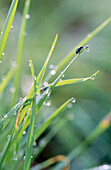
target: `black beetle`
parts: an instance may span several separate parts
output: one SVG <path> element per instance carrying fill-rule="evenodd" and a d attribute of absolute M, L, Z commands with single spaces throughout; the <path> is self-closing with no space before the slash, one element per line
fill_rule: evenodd
<path fill-rule="evenodd" d="M 80 47 L 76 49 L 76 54 L 78 54 L 82 52 L 83 46 L 80 46 Z"/>

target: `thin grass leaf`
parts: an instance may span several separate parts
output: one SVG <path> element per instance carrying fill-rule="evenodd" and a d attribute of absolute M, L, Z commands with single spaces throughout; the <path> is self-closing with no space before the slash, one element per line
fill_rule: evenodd
<path fill-rule="evenodd" d="M 0 133 L 1 133 L 10 121 L 10 120 L 14 115 L 15 117 L 15 114 L 20 107 L 25 103 L 26 99 L 25 97 L 24 99 L 20 100 L 7 114 L 7 116 L 6 116 L 2 118 L 1 117 L 0 126 Z"/>
<path fill-rule="evenodd" d="M 17 57 L 17 67 L 15 75 L 14 84 L 15 91 L 12 98 L 12 106 L 16 103 L 18 94 L 19 87 L 20 81 L 20 77 L 22 64 L 23 56 L 22 58 L 23 53 L 24 41 L 24 34 L 26 30 L 27 18 L 28 17 L 26 17 L 29 11 L 30 4 L 31 0 L 26 0 L 25 3 L 23 14 L 21 27 L 20 32 L 18 44 Z"/>
<path fill-rule="evenodd" d="M 58 108 L 60 109 L 58 109 L 45 121 L 38 129 L 36 133 L 35 140 L 39 139 L 38 138 L 46 129 L 55 119 L 55 118 L 63 112 L 63 110 L 67 108 L 67 104 L 71 102 L 72 98 L 70 99 L 64 103 L 61 107 Z"/>
<path fill-rule="evenodd" d="M 15 71 L 15 68 L 12 68 L 8 73 L 6 76 L 4 81 L 2 81 L 2 83 L 0 85 L 0 94 L 2 92 L 7 85 L 8 83 L 11 79 Z"/>
<path fill-rule="evenodd" d="M 81 46 L 85 46 L 94 36 L 98 33 L 106 26 L 111 22 L 111 17 L 110 17 L 106 20 L 94 30 L 89 34 L 75 47 L 74 48 L 69 54 L 68 53 L 66 57 L 64 57 L 64 58 L 55 68 L 56 73 L 63 67 L 66 65 L 69 60 L 73 58 L 76 53 L 76 49 Z M 48 75 L 46 78 L 47 82 L 53 75 Z M 79 54 L 76 58 L 75 56 L 75 61 L 79 56 Z"/>
<path fill-rule="evenodd" d="M 82 152 L 98 137 L 106 130 L 111 126 L 111 111 L 99 124 L 93 132 L 87 137 L 85 141 L 84 141 L 70 153 L 67 157 L 71 163 L 72 159 L 73 160 Z M 60 164 L 59 164 L 54 168 L 52 169 L 54 170 L 63 169 L 65 165 L 64 164 L 62 161 Z"/>
<path fill-rule="evenodd" d="M 79 83 L 86 81 L 90 79 L 94 79 L 99 72 L 99 69 L 97 72 L 90 76 L 85 78 L 78 78 L 76 79 L 77 78 L 73 79 L 62 80 L 62 81 L 57 83 L 56 86 L 56 87 L 66 85 L 72 84 Z"/>
<path fill-rule="evenodd" d="M 2 58 L 2 54 L 4 50 L 7 40 L 9 34 L 12 24 L 15 14 L 18 3 L 19 0 L 13 0 L 10 7 L 6 20 L 3 30 L 1 33 L 0 44 L 0 61 Z"/>
<path fill-rule="evenodd" d="M 35 126 L 36 114 L 36 81 L 34 77 L 34 68 L 31 60 L 30 62 L 31 66 L 31 70 L 34 83 L 34 90 L 35 94 L 33 100 L 32 108 L 32 112 L 31 119 L 29 127 L 28 136 L 26 147 L 26 149 L 25 156 L 26 156 L 24 164 L 24 170 L 26 170 L 30 169 L 31 160 L 32 152 L 34 137 Z"/>
<path fill-rule="evenodd" d="M 0 159 L 1 157 L 0 162 L 0 169 L 3 169 L 1 168 L 3 163 L 6 156 L 6 154 L 9 149 L 11 142 L 14 130 L 13 128 L 13 130 L 9 140 L 8 141 L 8 142 L 2 153 Z"/>
<path fill-rule="evenodd" d="M 56 34 L 54 41 L 52 45 L 49 53 L 44 64 L 44 65 L 39 74 L 37 77 L 36 82 L 36 86 L 38 90 L 44 77 L 45 72 L 47 67 L 47 65 L 49 61 L 55 46 L 58 38 L 58 34 Z M 34 87 L 32 84 L 32 87 L 27 97 L 27 101 L 29 98 L 33 98 L 34 94 Z M 27 111 L 29 107 L 29 106 L 25 108 L 21 114 L 20 120 L 20 124 L 23 119 L 25 115 L 25 114 Z"/>

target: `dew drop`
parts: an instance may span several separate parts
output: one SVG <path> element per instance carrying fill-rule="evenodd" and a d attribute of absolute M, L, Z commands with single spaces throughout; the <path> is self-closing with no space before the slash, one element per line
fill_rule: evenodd
<path fill-rule="evenodd" d="M 76 100 L 73 96 L 72 101 L 73 104 L 74 102 L 75 104 Z"/>
<path fill-rule="evenodd" d="M 35 142 L 33 142 L 33 147 L 37 146 L 37 143 Z"/>
<path fill-rule="evenodd" d="M 15 88 L 13 87 L 11 87 L 10 90 L 11 93 L 14 93 L 15 92 Z"/>
<path fill-rule="evenodd" d="M 2 55 L 3 56 L 6 54 L 3 52 Z"/>
<path fill-rule="evenodd" d="M 24 156 L 23 159 L 24 161 L 26 158 L 26 156 Z"/>
<path fill-rule="evenodd" d="M 64 74 L 61 76 L 64 77 Z"/>
<path fill-rule="evenodd" d="M 16 112 L 14 112 L 15 117 L 16 116 Z"/>
<path fill-rule="evenodd" d="M 28 61 L 28 65 L 30 68 L 31 64 L 30 61 Z"/>
<path fill-rule="evenodd" d="M 1 61 L 0 61 L 1 64 L 3 62 Z"/>
<path fill-rule="evenodd" d="M 50 106 L 51 104 L 51 102 L 48 98 L 44 103 L 45 106 Z"/>
<path fill-rule="evenodd" d="M 46 145 L 46 141 L 43 139 L 39 141 L 39 145 L 40 147 L 44 147 Z"/>
<path fill-rule="evenodd" d="M 88 45 L 86 45 L 85 48 L 85 49 L 88 53 L 90 50 Z"/>
<path fill-rule="evenodd" d="M 23 131 L 23 135 L 27 134 L 26 133 L 26 131 Z"/>
<path fill-rule="evenodd" d="M 90 79 L 93 80 L 94 80 L 96 76 L 91 76 Z"/>
<path fill-rule="evenodd" d="M 33 157 L 34 156 L 31 156 L 31 160 Z"/>
<path fill-rule="evenodd" d="M 11 67 L 16 67 L 16 61 L 12 61 L 11 63 Z"/>
<path fill-rule="evenodd" d="M 17 161 L 18 157 L 18 155 L 15 151 L 14 154 L 13 160 Z"/>
<path fill-rule="evenodd" d="M 1 36 L 3 33 L 3 31 L 1 31 Z"/>
<path fill-rule="evenodd" d="M 13 29 L 13 25 L 12 24 L 11 29 Z"/>
<path fill-rule="evenodd" d="M 28 15 L 27 13 L 25 16 L 26 19 L 29 19 L 30 17 L 29 13 Z"/>
<path fill-rule="evenodd" d="M 6 114 L 5 113 L 4 118 L 7 118 L 9 116 Z"/>
<path fill-rule="evenodd" d="M 48 82 L 44 82 L 44 87 L 47 87 L 49 85 Z"/>
<path fill-rule="evenodd" d="M 11 136 L 12 135 L 8 135 L 8 140 L 10 140 Z"/>
<path fill-rule="evenodd" d="M 1 118 L 0 121 L 2 122 L 4 119 L 5 118 Z"/>
<path fill-rule="evenodd" d="M 55 67 L 52 63 L 49 67 L 50 70 L 51 68 L 51 70 L 55 68 Z"/>
<path fill-rule="evenodd" d="M 61 84 L 62 80 L 62 79 L 60 79 L 59 81 Z"/>
<path fill-rule="evenodd" d="M 52 75 L 55 75 L 56 73 L 56 71 L 54 69 L 50 71 L 51 76 Z"/>
<path fill-rule="evenodd" d="M 72 106 L 72 103 L 68 103 L 67 107 L 70 108 L 72 108 L 73 104 Z"/>
<path fill-rule="evenodd" d="M 6 80 L 6 76 L 3 75 L 2 77 L 2 81 Z"/>

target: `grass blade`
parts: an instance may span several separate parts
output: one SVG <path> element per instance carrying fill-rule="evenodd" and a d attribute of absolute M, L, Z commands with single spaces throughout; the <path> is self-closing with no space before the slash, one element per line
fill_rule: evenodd
<path fill-rule="evenodd" d="M 89 145 L 90 144 L 98 137 L 106 130 L 110 127 L 111 123 L 111 111 L 99 124 L 93 132 L 87 137 L 85 141 L 84 141 L 76 148 L 66 157 L 68 158 L 70 162 L 75 159 L 78 155 L 86 149 Z M 57 165 L 54 169 L 54 170 L 63 169 L 65 165 L 64 166 L 64 162 L 61 162 L 61 163 Z"/>
<path fill-rule="evenodd" d="M 23 56 L 22 58 L 23 53 L 24 41 L 24 33 L 26 29 L 27 19 L 26 14 L 27 16 L 29 9 L 30 5 L 30 1 L 32 0 L 26 0 L 25 3 L 23 14 L 22 21 L 21 29 L 20 32 L 18 44 L 17 59 L 17 67 L 15 75 L 14 83 L 15 93 L 13 94 L 12 101 L 12 107 L 16 102 L 19 88 L 20 76 L 22 64 Z"/>
<path fill-rule="evenodd" d="M 13 0 L 10 7 L 6 20 L 3 30 L 1 33 L 0 44 L 0 61 L 2 58 L 2 54 L 4 50 L 7 40 L 9 34 L 12 24 L 15 14 L 18 3 L 19 0 Z"/>
<path fill-rule="evenodd" d="M 106 20 L 94 30 L 89 34 L 75 47 L 73 49 L 70 53 L 66 55 L 66 56 L 55 68 L 56 73 L 65 65 L 66 65 L 69 60 L 73 58 L 76 53 L 76 50 L 78 47 L 86 45 L 94 36 L 98 33 L 106 26 L 111 22 L 111 17 L 110 17 Z M 48 75 L 46 78 L 47 82 L 53 75 Z M 76 58 L 75 56 L 75 61 L 79 56 L 79 54 Z"/>
<path fill-rule="evenodd" d="M 106 26 L 111 22 L 111 17 L 110 17 L 106 20 L 99 26 L 89 34 L 75 47 L 74 48 L 65 58 L 65 59 L 62 60 L 59 64 L 56 69 L 57 73 L 71 58 L 76 54 L 76 50 L 78 47 L 86 45 L 94 36 L 98 33 Z"/>
<path fill-rule="evenodd" d="M 33 145 L 34 137 L 35 126 L 36 114 L 36 80 L 34 78 L 34 70 L 33 65 L 31 60 L 30 62 L 31 66 L 31 70 L 34 83 L 34 90 L 35 94 L 33 100 L 32 108 L 32 112 L 31 119 L 29 127 L 28 136 L 26 147 L 26 149 L 25 156 L 26 156 L 24 164 L 24 170 L 26 170 L 30 169 L 31 159 Z"/>
<path fill-rule="evenodd" d="M 95 77 L 99 72 L 98 70 L 97 72 L 90 76 L 86 78 L 82 78 L 72 79 L 62 80 L 62 81 L 57 83 L 56 86 L 56 87 L 66 85 L 72 84 L 79 83 L 86 81 L 90 79 L 94 79 Z"/>
<path fill-rule="evenodd" d="M 67 104 L 71 102 L 72 98 L 70 99 L 64 103 L 61 107 L 58 108 L 60 109 L 58 109 L 45 121 L 39 128 L 36 134 L 35 138 L 37 141 L 38 138 L 45 130 L 52 122 L 59 114 L 60 116 L 60 114 L 63 110 L 67 108 Z"/>
<path fill-rule="evenodd" d="M 58 38 L 58 35 L 56 34 L 55 38 L 49 53 L 47 58 L 42 69 L 41 70 L 38 76 L 37 75 L 36 84 L 38 90 L 40 86 L 44 76 L 48 62 L 49 62 L 51 56 L 55 46 Z M 29 98 L 33 98 L 34 94 L 34 85 L 33 85 L 27 97 L 27 101 Z M 25 108 L 21 114 L 20 120 L 20 124 L 23 119 L 25 115 L 25 114 L 27 111 L 29 107 L 29 106 Z"/>
<path fill-rule="evenodd" d="M 0 94 L 2 92 L 7 85 L 10 80 L 12 77 L 15 71 L 15 68 L 12 68 L 8 73 L 6 76 L 5 80 L 1 83 L 0 88 Z"/>

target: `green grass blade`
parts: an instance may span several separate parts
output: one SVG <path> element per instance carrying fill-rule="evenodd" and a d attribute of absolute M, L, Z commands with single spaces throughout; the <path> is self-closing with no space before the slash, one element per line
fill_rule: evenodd
<path fill-rule="evenodd" d="M 56 69 L 56 73 L 57 72 L 72 58 L 76 53 L 76 50 L 78 47 L 86 45 L 94 36 L 98 33 L 106 26 L 111 22 L 111 17 L 110 17 L 106 20 L 99 26 L 89 34 L 75 47 L 74 48 L 64 59 L 60 62 Z"/>
<path fill-rule="evenodd" d="M 4 50 L 7 40 L 9 34 L 12 24 L 15 14 L 17 6 L 19 0 L 13 0 L 10 7 L 6 20 L 3 30 L 1 33 L 3 34 L 1 34 L 0 43 L 0 61 L 2 58 L 2 54 Z"/>
<path fill-rule="evenodd" d="M 110 127 L 111 123 L 111 111 L 99 124 L 93 132 L 87 137 L 85 141 L 84 141 L 76 148 L 70 153 L 67 157 L 70 162 L 75 159 L 78 155 L 86 149 L 89 145 L 90 144 L 98 137 L 106 130 Z M 53 170 L 63 169 L 65 165 L 64 166 L 64 162 L 62 162 L 56 166 Z"/>
<path fill-rule="evenodd" d="M 5 78 L 5 79 L 0 85 L 0 94 L 2 92 L 7 85 L 8 83 L 12 77 L 15 71 L 15 68 L 12 68 L 8 73 Z"/>
<path fill-rule="evenodd" d="M 19 108 L 23 105 L 26 100 L 26 98 L 23 99 L 19 101 L 21 102 L 18 102 L 7 114 L 7 116 L 6 116 L 2 118 L 1 117 L 0 126 L 0 132 L 2 132 L 7 125 L 10 121 L 10 120 L 14 115 L 15 117 L 15 114 Z"/>
<path fill-rule="evenodd" d="M 45 122 L 41 125 L 36 134 L 35 139 L 39 139 L 38 138 L 46 129 L 59 114 L 60 116 L 60 114 L 63 110 L 67 108 L 67 104 L 71 102 L 72 98 L 70 99 L 64 103 L 61 107 L 58 107 L 60 108 L 56 110 Z"/>
<path fill-rule="evenodd" d="M 22 58 L 23 53 L 24 41 L 24 33 L 26 29 L 27 19 L 26 15 L 27 15 L 29 11 L 30 3 L 31 0 L 26 0 L 25 3 L 23 14 L 21 28 L 19 38 L 18 44 L 17 57 L 17 67 L 15 75 L 14 83 L 15 93 L 13 94 L 12 101 L 12 106 L 16 103 L 17 99 L 18 91 L 19 90 L 20 78 L 22 64 L 23 56 Z"/>
<path fill-rule="evenodd" d="M 26 147 L 26 149 L 25 156 L 26 156 L 24 164 L 24 170 L 29 170 L 30 168 L 31 160 L 32 152 L 34 137 L 35 126 L 36 114 L 36 80 L 34 78 L 34 70 L 33 65 L 31 60 L 30 62 L 31 66 L 31 70 L 34 83 L 34 90 L 35 94 L 33 100 L 32 108 L 32 112 L 31 119 L 29 127 L 28 136 Z"/>
<path fill-rule="evenodd" d="M 43 67 L 40 72 L 38 76 L 37 75 L 36 83 L 38 90 L 40 86 L 44 76 L 48 62 L 49 62 L 51 56 L 55 46 L 58 38 L 58 35 L 56 34 L 54 41 L 51 47 L 50 51 L 46 60 Z M 34 94 L 34 87 L 33 85 L 27 97 L 27 101 L 29 98 L 33 98 Z M 29 107 L 29 106 L 25 108 L 21 114 L 20 120 L 20 124 L 22 120 L 23 120 L 24 116 L 27 111 Z"/>
<path fill-rule="evenodd" d="M 84 38 L 77 46 L 73 48 L 74 49 L 65 56 L 67 57 L 64 57 L 64 58 L 55 68 L 56 73 L 69 62 L 69 60 L 73 58 L 76 53 L 76 50 L 78 47 L 86 45 L 94 36 L 98 33 L 106 26 L 111 22 L 111 17 L 110 17 L 106 20 L 99 26 Z M 46 78 L 47 82 L 53 75 L 48 75 Z M 75 56 L 75 61 L 79 56 L 79 54 L 76 58 Z"/>
<path fill-rule="evenodd" d="M 66 85 L 72 84 L 79 83 L 86 81 L 90 79 L 94 79 L 99 72 L 98 70 L 97 72 L 90 76 L 86 78 L 82 78 L 72 79 L 62 80 L 62 81 L 57 83 L 56 86 L 56 87 Z"/>

